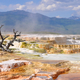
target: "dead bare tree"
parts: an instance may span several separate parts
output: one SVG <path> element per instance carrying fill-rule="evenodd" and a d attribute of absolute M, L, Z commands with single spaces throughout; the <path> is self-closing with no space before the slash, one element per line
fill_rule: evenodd
<path fill-rule="evenodd" d="M 5 50 L 3 46 L 5 45 L 3 43 L 6 38 L 10 36 L 3 37 L 1 31 L 1 29 L 3 25 L 1 25 L 0 30 L 0 36 L 1 38 L 0 47 L 4 52 Z"/>
<path fill-rule="evenodd" d="M 9 48 L 11 45 L 14 46 L 13 43 L 19 35 L 20 36 L 21 32 L 18 33 L 18 31 L 15 31 L 15 29 L 13 29 L 13 33 L 14 33 L 14 38 L 8 43 L 6 47 L 6 51 L 10 52 Z M 17 34 L 18 33 L 18 34 Z"/>
<path fill-rule="evenodd" d="M 4 45 L 3 43 L 6 38 L 8 38 L 9 36 L 3 37 L 3 35 L 2 36 L 1 29 L 3 25 L 1 25 L 1 27 L 0 27 L 0 37 L 1 37 L 0 47 L 3 51 L 8 51 L 8 52 L 11 52 L 11 50 L 9 48 L 11 45 L 14 46 L 13 43 L 19 35 L 20 36 L 21 32 L 18 33 L 18 31 L 15 31 L 15 29 L 13 29 L 14 36 L 12 40 L 11 40 L 7 43 L 7 45 Z M 17 34 L 18 33 L 18 34 Z"/>

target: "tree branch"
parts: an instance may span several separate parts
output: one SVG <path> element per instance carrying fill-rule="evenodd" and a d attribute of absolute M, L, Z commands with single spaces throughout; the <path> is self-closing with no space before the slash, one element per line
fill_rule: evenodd
<path fill-rule="evenodd" d="M 14 33 L 14 38 L 8 43 L 6 47 L 6 50 L 9 49 L 9 48 L 12 45 L 13 46 L 13 43 L 19 35 L 20 36 L 21 32 L 18 33 L 18 31 L 15 31 L 15 29 L 13 29 L 13 33 Z M 18 34 L 17 33 L 18 33 Z"/>
<path fill-rule="evenodd" d="M 4 45 L 3 43 L 5 39 L 9 37 L 10 36 L 3 37 L 2 32 L 1 34 L 1 29 L 3 25 L 1 25 L 0 28 L 0 38 L 1 36 L 0 48 L 4 51 L 12 52 L 11 51 L 9 48 L 11 45 L 14 46 L 13 43 L 16 39 L 19 35 L 20 37 L 21 32 L 17 33 L 19 32 L 14 30 L 16 29 L 13 29 L 14 36 L 12 40 L 11 39 L 9 43 L 6 44 L 8 45 Z"/>
<path fill-rule="evenodd" d="M 3 37 L 4 40 L 9 37 L 9 35 L 7 36 L 4 38 Z"/>

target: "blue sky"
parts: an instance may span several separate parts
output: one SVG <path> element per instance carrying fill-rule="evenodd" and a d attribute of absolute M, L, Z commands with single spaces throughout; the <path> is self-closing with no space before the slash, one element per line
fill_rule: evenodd
<path fill-rule="evenodd" d="M 23 10 L 35 13 L 39 13 L 50 17 L 65 18 L 63 17 L 67 18 L 73 16 L 80 16 L 80 0 L 0 0 L 0 12 L 4 12 L 12 10 Z"/>

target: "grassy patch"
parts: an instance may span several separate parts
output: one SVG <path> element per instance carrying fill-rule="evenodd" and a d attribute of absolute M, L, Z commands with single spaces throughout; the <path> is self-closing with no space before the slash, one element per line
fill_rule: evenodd
<path fill-rule="evenodd" d="M 13 59 L 17 58 L 30 59 L 42 59 L 39 55 L 27 54 L 14 53 L 8 53 L 1 56 L 0 54 L 0 62 Z"/>
<path fill-rule="evenodd" d="M 34 49 L 35 52 L 44 53 L 46 53 L 46 50 L 44 49 Z"/>
<path fill-rule="evenodd" d="M 42 53 L 46 53 L 46 50 L 44 49 L 37 48 L 39 49 L 31 48 L 29 48 L 29 49 L 34 51 L 37 52 Z"/>
<path fill-rule="evenodd" d="M 38 55 L 28 54 L 24 53 L 26 54 L 15 54 L 18 55 L 27 59 L 43 59 Z"/>

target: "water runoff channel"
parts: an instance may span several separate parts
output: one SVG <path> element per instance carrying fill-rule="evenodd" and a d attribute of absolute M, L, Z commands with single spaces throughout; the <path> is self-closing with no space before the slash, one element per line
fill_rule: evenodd
<path fill-rule="evenodd" d="M 16 51 L 20 51 L 20 54 L 29 54 L 38 55 L 44 59 L 47 60 L 63 60 L 76 61 L 80 61 L 80 53 L 72 54 L 51 54 L 41 53 L 35 52 L 35 51 L 24 48 L 19 48 L 13 47 L 16 48 Z"/>

